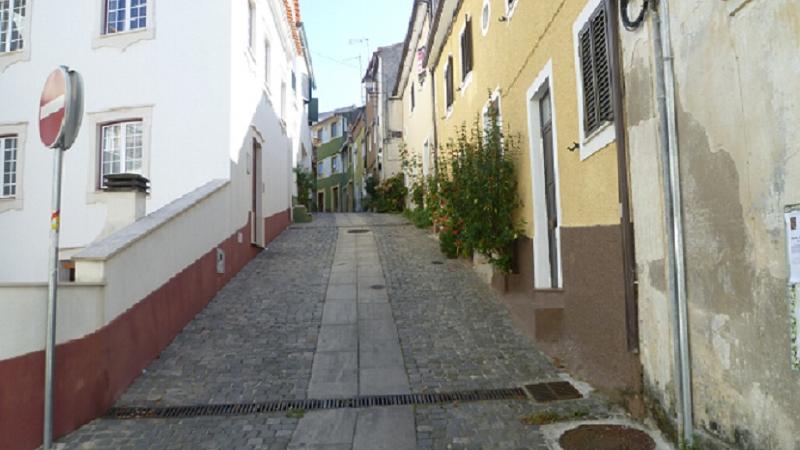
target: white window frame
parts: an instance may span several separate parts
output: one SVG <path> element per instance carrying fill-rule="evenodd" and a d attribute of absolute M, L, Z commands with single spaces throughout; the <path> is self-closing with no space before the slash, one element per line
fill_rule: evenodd
<path fill-rule="evenodd" d="M 5 35 L 6 39 L 4 48 L 0 47 L 0 54 L 20 52 L 24 50 L 27 45 L 25 32 L 28 26 L 27 17 L 30 9 L 29 0 L 9 0 L 9 22 L 6 29 Z M 13 31 L 12 23 L 14 22 L 15 14 L 15 10 L 19 8 L 23 11 L 21 23 L 17 22 L 17 27 L 22 29 L 18 34 L 21 47 L 11 50 Z M 0 22 L 0 30 L 2 29 L 2 25 Z M 0 31 L 0 37 L 2 37 L 2 31 Z"/>
<path fill-rule="evenodd" d="M 580 47 L 579 34 L 594 12 L 605 0 L 588 0 L 584 8 L 576 20 L 573 25 L 573 40 L 577 98 L 578 104 L 578 125 L 580 153 L 580 160 L 583 161 L 599 151 L 605 148 L 616 140 L 616 131 L 613 121 L 607 121 L 587 136 L 584 127 L 584 95 L 582 82 L 583 78 L 580 54 Z"/>
<path fill-rule="evenodd" d="M 545 66 L 537 76 L 529 88 L 526 96 L 527 104 L 528 128 L 530 156 L 531 191 L 533 208 L 533 247 L 534 289 L 562 289 L 564 285 L 563 266 L 563 248 L 561 244 L 561 236 L 562 220 L 560 220 L 556 229 L 556 239 L 558 262 L 558 286 L 552 286 L 549 257 L 549 244 L 547 230 L 547 213 L 544 182 L 544 163 L 542 155 L 542 147 L 539 102 L 545 87 L 549 88 L 551 104 L 553 144 L 554 154 L 553 158 L 554 172 L 554 179 L 556 186 L 556 208 L 559 219 L 563 219 L 560 188 L 560 175 L 558 153 L 558 140 L 557 117 L 552 60 L 548 60 Z"/>
<path fill-rule="evenodd" d="M 253 0 L 247 0 L 248 4 L 248 47 L 251 53 L 251 55 L 255 55 L 255 47 L 257 31 L 257 14 L 256 5 Z"/>
<path fill-rule="evenodd" d="M 286 82 L 282 80 L 281 85 L 280 111 L 281 120 L 285 127 L 287 112 L 287 89 Z"/>
<path fill-rule="evenodd" d="M 266 89 L 268 93 L 270 92 L 271 68 L 271 61 L 272 57 L 271 44 L 268 38 L 264 42 L 264 84 Z"/>
<path fill-rule="evenodd" d="M 513 0 L 510 2 L 503 0 L 505 4 L 505 14 L 506 22 L 510 22 L 510 21 L 520 2 L 520 0 Z"/>
<path fill-rule="evenodd" d="M 19 136 L 15 134 L 3 135 L 5 134 L 0 134 L 0 199 L 12 199 L 16 197 L 16 193 L 19 182 L 20 174 L 18 169 L 19 149 L 20 145 Z M 5 178 L 7 174 L 5 168 L 7 162 L 5 158 L 6 156 L 6 146 L 7 142 L 13 140 L 15 145 L 13 151 L 14 155 L 13 160 L 14 168 L 13 172 L 14 178 L 14 183 L 8 185 L 15 191 L 11 194 L 6 194 L 5 190 L 7 186 L 5 182 Z"/>
<path fill-rule="evenodd" d="M 443 103 L 445 108 L 444 112 L 446 120 L 452 115 L 453 109 L 453 105 L 455 101 L 455 90 L 454 75 L 453 73 L 455 60 L 452 58 L 452 54 L 448 54 L 443 75 L 444 75 L 444 85 L 443 94 L 445 98 Z M 450 77 L 454 78 L 452 86 L 449 85 Z M 450 98 L 448 98 L 448 87 L 450 90 Z M 450 100 L 450 105 L 448 105 L 448 100 Z"/>
<path fill-rule="evenodd" d="M 485 37 L 488 33 L 492 21 L 491 10 L 491 0 L 484 0 L 481 10 L 480 19 L 481 17 L 481 34 Z M 484 22 L 484 11 L 488 11 L 487 16 L 485 23 Z"/>
<path fill-rule="evenodd" d="M 124 174 L 129 173 L 142 175 L 144 163 L 144 124 L 142 118 L 134 118 L 126 120 L 100 124 L 100 137 L 99 158 L 100 168 L 99 172 L 100 176 L 100 187 L 104 189 L 104 176 L 112 174 Z M 104 146 L 106 142 L 105 137 L 106 130 L 113 127 L 119 127 L 120 131 L 119 137 L 120 147 L 119 152 L 120 168 L 120 172 L 106 173 L 104 170 L 104 160 L 105 148 Z M 127 136 L 128 127 L 135 124 L 139 125 L 141 144 L 140 151 L 141 155 L 138 169 L 128 169 L 129 162 L 128 153 L 133 149 L 129 149 L 127 145 Z"/>
<path fill-rule="evenodd" d="M 15 171 L 16 175 L 15 188 L 15 192 L 13 196 L 2 196 L 2 184 L 4 180 L 4 146 L 0 151 L 0 213 L 11 210 L 21 210 L 23 207 L 23 191 L 24 183 L 25 151 L 27 135 L 27 123 L 22 122 L 20 123 L 0 124 L 0 139 L 11 137 L 16 138 L 16 164 Z"/>
<path fill-rule="evenodd" d="M 32 2 L 35 0 L 26 0 L 24 8 L 25 13 L 22 19 L 22 31 L 20 36 L 22 47 L 14 50 L 10 50 L 11 34 L 9 25 L 8 37 L 6 43 L 6 50 L 0 52 L 0 73 L 4 72 L 6 68 L 18 62 L 30 60 L 30 18 L 32 10 Z M 19 0 L 11 0 L 9 7 L 12 13 Z"/>
<path fill-rule="evenodd" d="M 492 103 L 496 101 L 498 106 L 498 124 L 502 130 L 503 123 L 502 116 L 502 108 L 500 90 L 499 86 L 491 93 L 490 97 L 485 104 L 482 109 L 482 119 L 483 129 L 486 130 L 490 124 L 489 119 L 489 108 Z"/>
<path fill-rule="evenodd" d="M 123 20 L 123 30 L 109 31 L 109 22 L 108 17 L 110 13 L 109 4 L 112 1 L 120 1 L 118 0 L 103 0 L 103 29 L 102 34 L 107 35 L 113 35 L 123 33 L 135 32 L 146 29 L 150 26 L 149 21 L 150 16 L 149 11 L 151 7 L 150 0 L 138 0 L 140 3 L 137 8 L 145 7 L 145 14 L 143 18 L 146 26 L 142 27 L 131 28 L 131 14 L 134 7 L 132 4 L 132 0 L 125 0 L 126 2 L 123 10 L 125 14 L 125 18 Z M 142 19 L 141 15 L 138 19 Z M 120 9 L 115 10 L 120 12 Z M 144 5 L 141 4 L 142 1 Z"/>
<path fill-rule="evenodd" d="M 107 194 L 102 185 L 102 126 L 114 123 L 136 121 L 142 121 L 142 162 L 140 175 L 150 179 L 151 147 L 153 105 L 143 105 L 128 107 L 114 107 L 106 110 L 87 112 L 84 128 L 94 134 L 87 137 L 93 145 L 93 151 L 89 152 L 90 156 L 87 169 L 87 204 L 106 202 Z"/>
<path fill-rule="evenodd" d="M 94 0 L 95 10 L 95 29 L 94 36 L 92 40 L 92 48 L 111 47 L 123 50 L 136 43 L 145 40 L 150 40 L 155 39 L 155 8 L 158 0 L 146 0 L 146 12 L 145 17 L 146 27 L 129 30 L 129 17 L 126 12 L 126 24 L 127 28 L 125 30 L 111 33 L 107 33 L 107 6 L 108 0 Z M 129 10 L 130 0 L 126 4 L 126 11 Z"/>

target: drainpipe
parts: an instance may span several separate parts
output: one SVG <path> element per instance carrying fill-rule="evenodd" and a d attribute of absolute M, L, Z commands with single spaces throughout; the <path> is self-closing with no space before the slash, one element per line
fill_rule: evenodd
<path fill-rule="evenodd" d="M 433 140 L 431 148 L 433 150 L 434 164 L 434 174 L 438 174 L 438 129 L 436 113 L 436 79 L 434 71 L 430 70 L 431 96 L 431 110 L 433 129 Z M 431 33 L 435 13 L 432 2 L 428 0 L 427 2 L 428 18 L 428 24 L 429 33 Z M 426 48 L 426 59 L 432 50 L 430 48 Z"/>
<path fill-rule="evenodd" d="M 668 278 L 673 310 L 672 324 L 673 328 L 677 385 L 678 415 L 678 424 L 680 436 L 684 444 L 691 446 L 693 442 L 693 411 L 692 388 L 685 273 L 685 257 L 684 253 L 682 207 L 679 160 L 679 144 L 676 123 L 675 100 L 675 86 L 669 15 L 668 0 L 658 0 L 658 7 L 654 19 L 655 57 L 660 128 L 663 188 L 665 199 L 665 214 L 667 222 L 668 251 L 669 263 Z"/>
<path fill-rule="evenodd" d="M 617 1 L 608 2 L 610 16 L 615 19 L 608 21 L 611 35 L 611 61 L 614 122 L 617 145 L 618 184 L 618 195 L 620 207 L 621 238 L 623 258 L 623 272 L 625 296 L 626 326 L 626 335 L 628 350 L 633 353 L 639 354 L 639 337 L 635 255 L 634 242 L 634 228 L 631 218 L 630 197 L 628 173 L 626 125 L 624 118 L 622 76 L 622 70 L 619 27 L 616 19 L 619 14 Z"/>

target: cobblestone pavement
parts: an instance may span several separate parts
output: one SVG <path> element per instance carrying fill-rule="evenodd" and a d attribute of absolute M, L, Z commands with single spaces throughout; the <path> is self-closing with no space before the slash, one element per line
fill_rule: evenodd
<path fill-rule="evenodd" d="M 220 449 L 265 450 L 286 449 L 292 434 L 298 423 L 298 419 L 289 418 L 284 414 L 267 414 L 237 417 L 205 417 L 185 419 L 141 420 L 95 420 L 69 436 L 65 441 L 65 449 L 98 450 L 193 450 Z"/>
<path fill-rule="evenodd" d="M 149 405 L 181 405 L 262 401 L 270 399 L 305 398 L 322 314 L 322 309 L 336 238 L 335 229 L 329 226 L 310 229 L 292 229 L 284 233 L 237 275 L 194 320 L 190 323 L 119 399 L 118 405 L 134 406 Z"/>
<path fill-rule="evenodd" d="M 440 253 L 437 243 L 422 231 L 408 226 L 374 228 L 384 270 L 387 275 L 389 294 L 413 391 L 420 392 L 459 390 L 518 386 L 533 381 L 557 377 L 557 371 L 545 356 L 533 347 L 529 339 L 514 329 L 506 309 L 497 299 L 489 286 L 483 283 L 473 271 L 461 262 L 447 259 Z"/>
<path fill-rule="evenodd" d="M 390 308 L 385 313 L 393 317 L 411 392 L 422 392 L 514 387 L 535 381 L 557 379 L 561 375 L 525 336 L 515 330 L 504 307 L 486 285 L 464 263 L 444 259 L 435 240 L 407 223 L 401 216 L 365 214 L 354 216 L 317 215 L 312 223 L 292 226 L 242 271 L 176 339 L 119 400 L 117 405 L 188 405 L 307 398 L 334 252 L 341 227 L 371 229 L 380 263 L 374 270 L 383 271 Z M 353 410 L 336 410 L 335 416 L 348 418 L 330 430 L 300 430 L 299 420 L 282 413 L 234 417 L 151 420 L 96 420 L 61 440 L 65 449 L 287 449 L 295 436 L 331 433 L 356 427 Z M 596 395 L 582 399 L 548 404 L 517 400 L 420 406 L 412 408 L 417 449 L 546 449 L 538 426 L 522 424 L 523 416 L 542 413 L 555 414 L 563 420 L 574 418 L 602 418 L 619 413 Z M 394 418 L 369 417 L 382 412 L 374 408 L 365 410 L 364 423 L 377 423 L 391 431 Z M 357 441 L 329 448 L 382 448 Z M 305 420 L 306 428 L 316 422 Z"/>

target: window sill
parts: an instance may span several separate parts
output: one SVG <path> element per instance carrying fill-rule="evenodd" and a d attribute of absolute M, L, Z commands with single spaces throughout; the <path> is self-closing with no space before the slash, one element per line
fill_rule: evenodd
<path fill-rule="evenodd" d="M 4 52 L 0 53 L 0 73 L 4 72 L 8 67 L 19 62 L 28 61 L 30 60 L 30 52 L 29 47 L 25 46 L 22 50 L 17 50 L 9 52 Z"/>
<path fill-rule="evenodd" d="M 451 117 L 453 112 L 453 108 L 452 105 L 446 109 L 444 118 L 445 120 L 450 118 Z"/>
<path fill-rule="evenodd" d="M 92 43 L 92 48 L 95 49 L 103 47 L 111 47 L 123 50 L 132 45 L 138 42 L 146 40 L 151 40 L 155 39 L 155 30 L 152 26 L 147 28 L 108 34 L 101 34 L 94 37 Z"/>
<path fill-rule="evenodd" d="M 16 196 L 12 197 L 0 197 L 0 214 L 10 211 L 19 210 L 23 210 L 23 205 L 22 198 Z"/>
<path fill-rule="evenodd" d="M 580 160 L 583 161 L 615 141 L 616 137 L 615 132 L 616 132 L 613 121 L 609 121 L 604 123 L 601 127 L 594 131 L 587 137 L 583 138 L 580 148 Z"/>
<path fill-rule="evenodd" d="M 510 23 L 515 11 L 516 11 L 517 7 L 520 2 L 519 0 L 515 0 L 511 7 L 507 9 L 505 16 L 505 21 L 506 23 Z"/>
<path fill-rule="evenodd" d="M 474 70 L 471 70 L 466 76 L 460 85 L 458 89 L 459 93 L 463 97 L 464 93 L 468 87 L 472 84 L 473 74 Z"/>

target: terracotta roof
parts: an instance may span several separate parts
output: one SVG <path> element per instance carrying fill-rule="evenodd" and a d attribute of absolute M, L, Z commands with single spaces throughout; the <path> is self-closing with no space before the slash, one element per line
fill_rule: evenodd
<path fill-rule="evenodd" d="M 303 48 L 297 25 L 300 21 L 300 13 L 299 0 L 293 0 L 294 8 L 290 5 L 290 0 L 283 0 L 288 22 L 290 26 L 293 41 L 294 41 L 296 50 L 298 55 L 303 55 Z"/>

